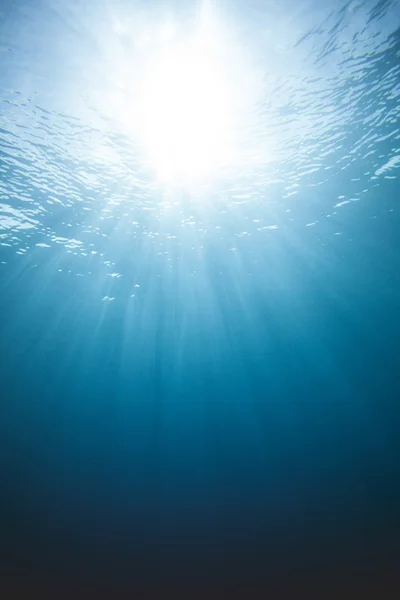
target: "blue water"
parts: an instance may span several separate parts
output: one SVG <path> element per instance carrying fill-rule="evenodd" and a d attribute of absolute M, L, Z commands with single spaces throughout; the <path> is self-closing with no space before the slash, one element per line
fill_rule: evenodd
<path fill-rule="evenodd" d="M 282 585 L 290 598 L 304 580 L 327 592 L 334 586 L 364 594 L 366 589 L 400 590 L 396 566 L 400 555 L 399 538 L 400 260 L 400 3 L 395 1 L 266 2 L 262 0 L 117 2 L 5 0 L 0 9 L 0 420 L 2 585 L 11 597 L 21 589 L 71 589 L 85 582 L 88 598 L 93 585 L 146 597 L 171 597 L 182 587 L 187 597 L 265 597 L 271 585 Z M 195 34 L 206 11 L 209 17 L 222 70 L 232 86 L 223 106 L 236 111 L 228 135 L 236 158 L 215 163 L 195 179 L 188 173 L 166 180 L 159 177 L 157 161 L 133 126 L 142 78 L 152 73 L 153 61 Z M 179 148 L 178 168 L 187 155 L 197 167 L 204 158 L 178 130 L 187 147 Z M 206 140 L 208 154 L 216 140 L 220 114 Z M 164 24 L 175 24 L 163 38 Z M 158 149 L 171 143 L 159 138 Z"/>

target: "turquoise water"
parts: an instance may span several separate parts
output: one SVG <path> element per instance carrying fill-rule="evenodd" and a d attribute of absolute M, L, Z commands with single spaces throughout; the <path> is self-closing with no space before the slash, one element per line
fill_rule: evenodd
<path fill-rule="evenodd" d="M 400 491 L 398 486 L 400 233 L 399 211 L 400 125 L 400 4 L 395 1 L 334 2 L 190 1 L 116 2 L 22 1 L 4 3 L 0 10 L 0 332 L 2 518 L 5 585 L 59 585 L 83 580 L 160 595 L 184 586 L 187 596 L 260 592 L 282 578 L 286 586 L 307 578 L 326 586 L 327 578 L 362 586 L 367 572 L 370 586 L 384 578 L 394 590 Z"/>

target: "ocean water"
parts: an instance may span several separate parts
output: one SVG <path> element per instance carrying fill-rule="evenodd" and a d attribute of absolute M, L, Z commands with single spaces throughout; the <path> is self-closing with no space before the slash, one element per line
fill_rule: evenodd
<path fill-rule="evenodd" d="M 187 597 L 262 597 L 276 585 L 291 597 L 302 581 L 324 592 L 379 589 L 376 597 L 396 597 L 399 523 L 400 275 L 400 3 L 392 0 L 339 1 L 200 0 L 106 1 L 3 0 L 0 9 L 0 427 L 2 564 L 0 582 L 10 598 L 25 590 L 86 590 L 82 597 L 116 593 L 130 597 L 173 597 L 183 588 Z"/>

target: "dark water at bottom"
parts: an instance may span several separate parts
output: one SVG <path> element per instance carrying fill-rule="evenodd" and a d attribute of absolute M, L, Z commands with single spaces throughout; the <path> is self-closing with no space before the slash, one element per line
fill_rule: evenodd
<path fill-rule="evenodd" d="M 103 317 L 100 335 L 97 328 L 101 309 L 84 303 L 83 289 L 66 282 L 49 284 L 45 297 L 32 310 L 24 310 L 26 298 L 35 293 L 36 275 L 29 272 L 18 280 L 24 284 L 24 298 L 16 284 L 9 283 L 1 308 L 13 325 L 2 324 L 2 393 L 1 436 L 3 585 L 11 597 L 37 589 L 63 597 L 80 594 L 84 597 L 176 597 L 239 597 L 275 594 L 290 598 L 299 589 L 327 597 L 375 593 L 382 597 L 394 597 L 399 584 L 397 571 L 399 519 L 398 359 L 398 294 L 377 276 L 372 285 L 340 287 L 334 300 L 310 282 L 294 292 L 249 289 L 245 298 L 246 315 L 233 298 L 212 315 L 205 307 L 189 310 L 183 354 L 173 342 L 181 316 L 172 315 L 173 295 L 156 296 L 153 322 L 147 334 L 154 337 L 150 352 L 140 336 L 131 335 L 125 316 L 116 311 Z M 224 319 L 230 326 L 215 336 L 213 318 Z M 71 310 L 60 316 L 57 303 L 70 298 Z"/>

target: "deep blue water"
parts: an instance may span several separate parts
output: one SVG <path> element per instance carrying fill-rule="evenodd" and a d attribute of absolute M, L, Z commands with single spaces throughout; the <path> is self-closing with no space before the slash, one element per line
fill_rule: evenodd
<path fill-rule="evenodd" d="M 399 562 L 400 236 L 399 203 L 400 189 L 400 4 L 395 1 L 266 2 L 261 0 L 116 2 L 4 1 L 0 13 L 0 339 L 1 586 L 7 599 L 33 593 L 85 597 L 236 597 L 358 597 L 395 598 L 400 591 Z M 141 90 L 171 48 L 175 52 L 165 88 L 156 90 L 156 110 Z M 196 67 L 187 48 L 205 18 L 207 36 Z M 220 80 L 228 82 L 221 112 L 216 112 Z M 173 174 L 163 179 L 159 172 L 173 156 Z M 214 152 L 223 136 L 232 153 Z M 190 71 L 175 70 L 187 52 Z M 207 77 L 216 64 L 218 75 L 207 90 Z M 232 113 L 228 128 L 220 125 Z"/>

